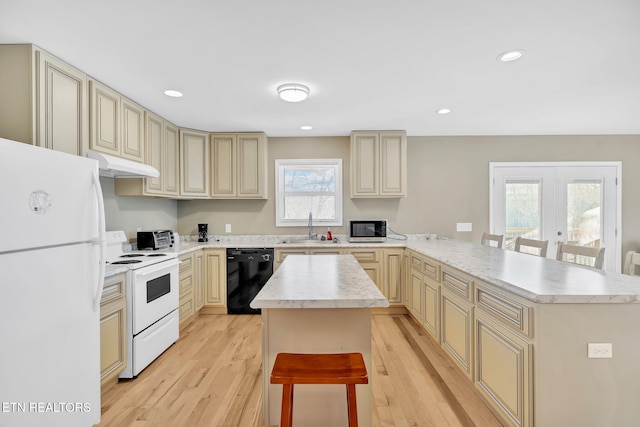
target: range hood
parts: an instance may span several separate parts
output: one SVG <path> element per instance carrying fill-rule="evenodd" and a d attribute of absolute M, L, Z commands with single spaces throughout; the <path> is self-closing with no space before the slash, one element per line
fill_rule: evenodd
<path fill-rule="evenodd" d="M 158 170 L 151 166 L 141 163 L 113 156 L 94 151 L 89 151 L 86 156 L 98 161 L 101 176 L 116 178 L 156 178 L 160 175 Z"/>

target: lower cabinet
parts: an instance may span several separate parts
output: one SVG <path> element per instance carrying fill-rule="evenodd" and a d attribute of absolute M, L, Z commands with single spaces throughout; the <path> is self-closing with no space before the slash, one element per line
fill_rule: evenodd
<path fill-rule="evenodd" d="M 401 295 L 402 287 L 403 255 L 404 251 L 402 248 L 383 249 L 383 282 L 382 280 L 383 286 L 382 292 L 391 304 L 397 305 L 402 303 Z"/>
<path fill-rule="evenodd" d="M 440 293 L 440 284 L 427 278 L 423 277 L 422 286 L 422 298 L 424 310 L 423 311 L 422 323 L 426 330 L 435 338 L 437 342 L 440 342 L 440 302 L 441 298 Z"/>
<path fill-rule="evenodd" d="M 126 366 L 126 336 L 125 332 L 126 324 L 126 308 L 125 291 L 126 283 L 125 274 L 114 276 L 106 278 L 100 306 L 100 359 L 101 381 L 102 385 L 117 379 L 118 375 Z"/>
<path fill-rule="evenodd" d="M 204 258 L 203 251 L 197 251 L 194 255 L 194 291 L 195 307 L 196 313 L 204 306 L 205 302 L 205 294 L 204 271 L 204 267 L 203 260 Z"/>
<path fill-rule="evenodd" d="M 465 300 L 459 298 L 447 289 L 442 289 L 441 294 L 441 344 L 444 349 L 452 358 L 469 378 L 472 378 L 473 370 L 473 306 Z"/>
<path fill-rule="evenodd" d="M 204 276 L 205 290 L 205 307 L 226 308 L 226 249 L 203 249 Z"/>
<path fill-rule="evenodd" d="M 532 366 L 533 345 L 518 335 L 501 326 L 486 315 L 476 311 L 475 326 L 476 352 L 475 383 L 477 388 L 497 411 L 506 415 L 511 423 L 516 426 L 528 426 L 533 425 L 532 418 L 532 375 L 533 371 Z"/>
<path fill-rule="evenodd" d="M 287 256 L 292 255 L 340 255 L 345 254 L 345 249 L 338 247 L 333 248 L 314 248 L 306 249 L 302 248 L 280 249 L 276 248 L 274 254 L 275 258 L 274 267 L 274 273 L 286 258 Z"/>
<path fill-rule="evenodd" d="M 179 257 L 180 262 L 179 271 L 179 285 L 180 289 L 179 298 L 179 322 L 181 327 L 182 327 L 190 322 L 195 314 L 194 287 L 195 280 L 194 273 L 194 253 L 189 253 Z"/>

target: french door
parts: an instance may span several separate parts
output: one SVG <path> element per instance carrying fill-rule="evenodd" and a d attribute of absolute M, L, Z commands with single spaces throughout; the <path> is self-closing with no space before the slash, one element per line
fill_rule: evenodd
<path fill-rule="evenodd" d="M 621 221 L 620 194 L 621 162 L 574 162 L 570 163 L 490 163 L 491 204 L 490 223 L 491 233 L 505 235 L 504 248 L 513 249 L 516 237 L 520 236 L 528 238 L 549 241 L 548 258 L 555 258 L 558 242 L 584 246 L 605 247 L 605 257 L 604 268 L 609 271 L 620 271 L 621 259 L 620 227 Z"/>

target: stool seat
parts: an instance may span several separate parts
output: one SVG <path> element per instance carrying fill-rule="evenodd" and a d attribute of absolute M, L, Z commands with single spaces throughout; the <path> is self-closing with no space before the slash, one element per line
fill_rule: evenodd
<path fill-rule="evenodd" d="M 357 427 L 357 417 L 355 384 L 368 384 L 368 377 L 362 353 L 314 354 L 278 353 L 272 370 L 270 383 L 275 384 L 283 384 L 281 426 L 288 427 L 292 425 L 293 403 L 293 384 L 345 384 L 347 388 L 347 398 L 349 422 L 349 427 Z"/>

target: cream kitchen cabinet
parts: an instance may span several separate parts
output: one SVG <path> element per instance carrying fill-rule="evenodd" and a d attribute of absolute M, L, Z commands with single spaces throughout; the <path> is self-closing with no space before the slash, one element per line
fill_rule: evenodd
<path fill-rule="evenodd" d="M 194 130 L 180 129 L 180 196 L 191 198 L 209 198 L 209 192 L 210 172 L 209 145 L 209 133 Z"/>
<path fill-rule="evenodd" d="M 389 301 L 391 305 L 402 305 L 403 261 L 403 256 L 404 250 L 401 248 L 390 248 L 388 249 L 384 249 L 382 254 L 383 260 L 383 265 L 382 269 L 383 275 L 383 287 L 382 292 Z"/>
<path fill-rule="evenodd" d="M 179 194 L 179 131 L 177 127 L 151 112 L 145 111 L 145 163 L 154 167 L 160 172 L 160 176 L 156 178 L 137 178 L 115 179 L 115 195 L 132 196 L 149 196 L 177 198 Z"/>
<path fill-rule="evenodd" d="M 78 155 L 85 156 L 89 146 L 88 97 L 87 76 L 81 71 L 67 64 L 34 45 L 0 45 L 0 91 L 2 98 L 0 105 L 0 137 Z"/>
<path fill-rule="evenodd" d="M 110 277 L 105 280 L 100 306 L 100 361 L 101 383 L 104 390 L 108 384 L 117 382 L 118 375 L 126 366 L 126 304 L 125 295 L 126 283 L 124 274 L 114 276 Z"/>
<path fill-rule="evenodd" d="M 406 132 L 400 131 L 370 132 L 359 131 L 351 133 L 351 198 L 380 198 L 403 197 L 407 196 L 407 151 Z"/>
<path fill-rule="evenodd" d="M 197 314 L 205 304 L 204 272 L 203 251 L 197 251 L 194 255 L 194 290 L 195 308 Z"/>
<path fill-rule="evenodd" d="M 204 249 L 203 256 L 204 272 L 205 294 L 205 308 L 226 308 L 226 249 Z"/>
<path fill-rule="evenodd" d="M 90 120 L 90 149 L 112 155 L 140 162 L 145 162 L 144 137 L 144 108 L 99 82 L 90 78 L 89 82 L 90 92 L 90 106 L 89 110 Z"/>
<path fill-rule="evenodd" d="M 179 323 L 181 328 L 190 322 L 193 318 L 196 312 L 195 307 L 194 291 L 195 285 L 194 262 L 194 254 L 192 253 L 179 256 L 180 263 L 179 270 Z"/>
<path fill-rule="evenodd" d="M 353 255 L 381 292 L 384 294 L 384 288 L 382 272 L 382 250 L 375 248 L 349 248 L 346 253 Z"/>
<path fill-rule="evenodd" d="M 218 134 L 213 133 L 211 137 L 211 197 L 218 199 L 267 199 L 267 149 L 268 137 L 263 133 Z"/>
<path fill-rule="evenodd" d="M 435 340 L 439 342 L 440 338 L 440 265 L 435 261 L 411 251 L 409 251 L 408 263 L 411 276 L 414 278 L 412 284 L 415 294 L 412 298 L 419 298 L 419 302 L 415 302 L 414 312 L 420 307 L 421 318 L 419 318 L 425 329 L 432 335 Z"/>

